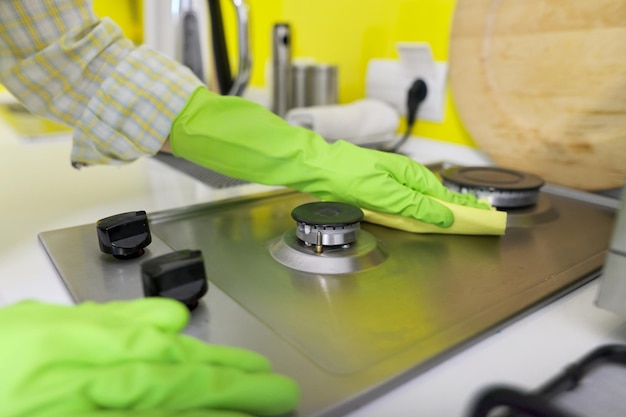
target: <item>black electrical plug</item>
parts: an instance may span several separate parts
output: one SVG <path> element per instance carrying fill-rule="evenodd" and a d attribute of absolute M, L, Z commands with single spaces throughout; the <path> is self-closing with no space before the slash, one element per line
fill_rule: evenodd
<path fill-rule="evenodd" d="M 411 86 L 407 94 L 407 123 L 408 131 L 410 131 L 414 124 L 416 119 L 418 110 L 420 105 L 425 100 L 428 91 L 426 83 L 423 79 L 419 78 L 414 81 Z"/>
<path fill-rule="evenodd" d="M 405 133 L 399 141 L 385 151 L 392 152 L 396 152 L 406 141 L 409 137 L 416 120 L 419 108 L 421 104 L 427 96 L 428 89 L 425 80 L 418 78 L 413 81 L 407 93 L 407 125 Z"/>

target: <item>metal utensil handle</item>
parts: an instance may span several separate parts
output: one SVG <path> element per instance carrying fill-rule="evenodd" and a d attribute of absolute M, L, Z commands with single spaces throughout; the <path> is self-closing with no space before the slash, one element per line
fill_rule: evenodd
<path fill-rule="evenodd" d="M 194 10 L 184 11 L 183 18 L 183 50 L 181 60 L 183 64 L 190 68 L 195 75 L 200 79 L 205 81 L 204 64 L 201 52 L 202 48 L 200 42 L 200 31 L 198 17 Z"/>
<path fill-rule="evenodd" d="M 208 0 L 208 6 L 210 21 L 210 29 L 211 33 L 212 49 L 214 68 L 214 80 L 217 86 L 217 91 L 222 94 L 226 94 L 231 90 L 233 83 L 226 41 L 226 37 L 220 0 Z"/>
<path fill-rule="evenodd" d="M 287 112 L 291 107 L 291 92 L 292 88 L 291 61 L 291 36 L 289 23 L 278 23 L 273 26 L 272 37 L 272 111 L 283 118 Z"/>
<path fill-rule="evenodd" d="M 235 8 L 237 17 L 238 56 L 238 70 L 228 95 L 233 95 L 242 96 L 248 84 L 251 75 L 252 57 L 251 59 L 249 36 L 249 13 L 248 6 L 244 0 L 231 0 Z"/>
<path fill-rule="evenodd" d="M 154 30 L 158 28 L 163 32 L 171 36 L 171 31 L 180 28 L 181 45 L 179 51 L 175 46 L 179 39 L 176 39 L 172 44 L 173 50 L 167 51 L 175 58 L 191 69 L 194 74 L 203 82 L 208 83 L 210 70 L 208 53 L 209 49 L 207 42 L 209 38 L 207 30 L 208 26 L 208 9 L 204 0 L 181 0 L 174 8 L 174 2 L 171 3 L 172 10 L 161 10 L 166 16 L 169 15 L 169 26 L 162 27 L 166 19 L 157 19 Z M 167 44 L 161 35 L 157 34 L 152 44 L 161 47 Z M 180 21 L 175 22 L 176 18 Z"/>

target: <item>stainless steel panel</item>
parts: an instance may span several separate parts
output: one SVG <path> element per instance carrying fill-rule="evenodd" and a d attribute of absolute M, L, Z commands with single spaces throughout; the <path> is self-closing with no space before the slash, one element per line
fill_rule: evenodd
<path fill-rule="evenodd" d="M 598 292 L 596 304 L 600 307 L 626 317 L 626 255 L 609 252 L 606 259 L 606 263 L 603 272 Z"/>
<path fill-rule="evenodd" d="M 610 246 L 610 250 L 607 258 L 598 292 L 596 303 L 600 307 L 626 317 L 626 204 L 622 204 L 617 216 L 616 225 L 612 235 Z"/>
<path fill-rule="evenodd" d="M 43 233 L 39 236 L 76 301 L 141 297 L 138 263 L 169 250 L 202 249 L 211 289 L 193 316 L 187 332 L 207 341 L 248 347 L 268 356 L 278 371 L 292 375 L 304 390 L 299 416 L 339 416 L 446 358 L 546 302 L 596 277 L 603 263 L 613 224 L 615 207 L 602 198 L 548 187 L 541 197 L 549 208 L 533 222 L 532 212 L 514 213 L 505 237 L 412 234 L 364 223 L 361 228 L 375 238 L 385 258 L 356 273 L 330 274 L 295 271 L 274 260 L 269 251 L 270 246 L 296 226 L 289 213 L 295 206 L 312 200 L 309 196 L 293 192 L 278 192 L 149 215 L 154 241 L 145 257 L 124 264 L 99 254 L 93 225 Z"/>
<path fill-rule="evenodd" d="M 611 244 L 611 250 L 617 253 L 620 253 L 624 256 L 626 256 L 626 204 L 623 204 L 619 213 L 614 232 L 613 233 Z"/>

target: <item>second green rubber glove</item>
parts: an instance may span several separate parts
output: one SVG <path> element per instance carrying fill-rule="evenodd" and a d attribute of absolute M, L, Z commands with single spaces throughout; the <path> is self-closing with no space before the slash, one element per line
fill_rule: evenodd
<path fill-rule="evenodd" d="M 228 176 L 266 185 L 283 185 L 312 195 L 322 200 L 341 201 L 374 211 L 404 216 L 442 227 L 450 227 L 454 220 L 452 211 L 428 197 L 433 197 L 450 203 L 482 208 L 487 207 L 477 202 L 474 196 L 454 193 L 445 188 L 434 174 L 424 166 L 405 156 L 362 148 L 341 140 L 330 144 L 317 134 L 307 129 L 292 126 L 263 107 L 238 97 L 222 96 L 201 88 L 196 90 L 181 113 L 176 118 L 170 131 L 170 143 L 173 154 Z"/>
<path fill-rule="evenodd" d="M 2 334 L 0 352 L 3 362 L 0 378 L 0 416 L 7 417 L 232 417 L 283 415 L 297 407 L 298 391 L 296 384 L 287 377 L 273 373 L 267 359 L 257 353 L 233 347 L 212 345 L 179 333 L 186 325 L 190 313 L 183 304 L 164 298 L 148 298 L 134 301 L 99 304 L 87 302 L 76 306 L 63 306 L 32 302 L 23 302 L 0 309 L 0 327 Z"/>

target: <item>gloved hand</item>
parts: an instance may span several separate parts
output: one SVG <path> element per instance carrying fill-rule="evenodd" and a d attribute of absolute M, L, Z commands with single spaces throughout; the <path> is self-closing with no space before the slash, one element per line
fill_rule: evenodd
<path fill-rule="evenodd" d="M 286 377 L 271 373 L 269 362 L 260 354 L 236 348 L 209 344 L 179 333 L 187 323 L 189 313 L 184 305 L 170 299 L 148 298 L 130 302 L 86 303 L 75 306 L 62 306 L 31 302 L 22 302 L 0 309 L 0 356 L 2 363 L 0 374 L 0 416 L 5 417 L 138 417 L 142 416 L 159 417 L 238 417 L 250 415 L 271 416 L 283 414 L 294 409 L 298 399 L 298 391 L 294 382 Z"/>
<path fill-rule="evenodd" d="M 445 188 L 431 171 L 406 156 L 367 149 L 342 141 L 330 144 L 317 134 L 306 129 L 292 126 L 261 106 L 237 97 L 224 97 L 202 88 L 196 90 L 183 110 L 173 122 L 170 134 L 170 146 L 174 155 L 231 177 L 268 185 L 282 185 L 310 194 L 322 200 L 341 201 L 374 211 L 405 216 L 442 227 L 450 227 L 454 221 L 452 211 L 428 197 L 432 197 L 452 203 L 480 208 L 489 207 L 477 202 L 473 195 L 454 193 Z"/>

